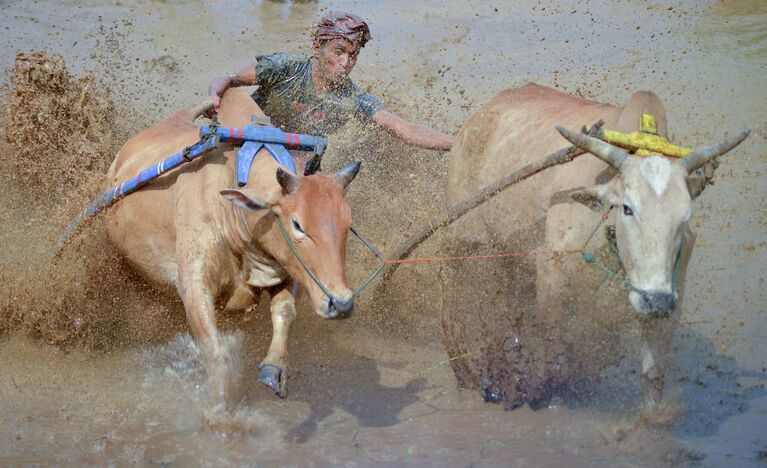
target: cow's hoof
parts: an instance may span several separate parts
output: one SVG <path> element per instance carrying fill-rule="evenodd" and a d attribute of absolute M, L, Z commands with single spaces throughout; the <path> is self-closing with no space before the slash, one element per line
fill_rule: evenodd
<path fill-rule="evenodd" d="M 264 363 L 259 366 L 260 373 L 259 374 L 259 381 L 271 389 L 275 394 L 281 398 L 285 398 L 287 394 L 285 374 L 282 367 L 272 364 Z"/>

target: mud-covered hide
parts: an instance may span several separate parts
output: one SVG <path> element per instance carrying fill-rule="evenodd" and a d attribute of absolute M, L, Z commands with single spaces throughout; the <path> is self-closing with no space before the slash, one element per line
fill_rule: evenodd
<path fill-rule="evenodd" d="M 570 254 L 559 257 L 557 279 L 545 288 L 555 288 L 561 300 L 557 307 L 540 308 L 540 289 L 548 273 L 537 266 L 540 259 L 533 255 L 444 265 L 440 272 L 444 345 L 451 357 L 462 356 L 450 362 L 458 379 L 467 386 L 481 389 L 487 401 L 503 401 L 507 409 L 543 400 L 549 387 L 566 385 L 570 389 L 587 389 L 605 367 L 621 357 L 632 338 L 637 338 L 624 288 L 612 281 L 606 281 L 597 269 L 585 266 L 579 255 Z M 570 144 L 555 131 L 555 124 L 576 130 L 604 118 L 606 128 L 622 131 L 637 131 L 641 113 L 654 113 L 660 134 L 666 134 L 666 116 L 662 105 L 654 93 L 636 92 L 625 106 L 618 107 L 569 96 L 549 88 L 532 84 L 502 92 L 468 118 L 458 133 L 449 161 L 449 202 L 455 203 L 503 176 Z M 547 230 L 559 237 L 585 238 L 600 221 L 600 215 L 562 194 L 569 189 L 603 183 L 615 176 L 615 171 L 596 157 L 585 155 L 568 164 L 552 168 L 510 188 L 468 214 L 448 229 L 442 245 L 443 255 L 467 255 L 500 252 L 526 252 L 550 247 L 544 238 Z M 589 245 L 607 265 L 618 266 L 605 236 L 605 229 L 600 228 Z M 548 362 L 554 353 L 568 356 L 567 362 Z M 553 214 L 563 218 L 552 226 Z"/>
<path fill-rule="evenodd" d="M 543 343 L 531 318 L 535 312 L 535 263 L 532 258 L 517 258 L 513 257 L 486 261 L 471 261 L 443 265 L 439 272 L 441 302 L 440 306 L 444 345 L 450 357 L 457 357 L 451 364 L 459 383 L 472 388 L 479 388 L 487 401 L 502 401 L 510 408 L 541 398 L 544 381 Z M 462 229 L 460 225 L 446 235 L 441 254 L 453 256 L 480 254 L 508 250 L 510 242 L 480 243 L 458 238 L 454 231 Z M 521 234 L 516 245 L 531 245 L 532 239 Z M 533 238 L 535 229 L 528 231 Z"/>

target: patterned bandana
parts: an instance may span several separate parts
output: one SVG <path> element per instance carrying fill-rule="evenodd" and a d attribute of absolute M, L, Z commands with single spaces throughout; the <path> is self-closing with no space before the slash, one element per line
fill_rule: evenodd
<path fill-rule="evenodd" d="M 338 12 L 332 11 L 321 17 L 316 26 L 314 34 L 314 39 L 318 41 L 323 41 L 342 38 L 347 40 L 361 48 L 371 39 L 369 28 L 366 22 L 358 16 L 350 13 Z"/>

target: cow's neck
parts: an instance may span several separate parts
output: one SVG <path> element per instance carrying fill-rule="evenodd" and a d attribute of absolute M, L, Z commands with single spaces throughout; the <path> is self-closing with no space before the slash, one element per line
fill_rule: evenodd
<path fill-rule="evenodd" d="M 242 265 L 242 269 L 248 279 L 247 283 L 253 287 L 264 287 L 273 286 L 280 283 L 286 279 L 288 275 L 276 259 L 263 247 L 267 237 L 273 238 L 274 225 L 273 221 L 268 223 L 271 227 L 268 231 L 254 237 L 255 225 L 265 218 L 275 216 L 270 212 L 257 216 L 253 215 L 249 216 L 240 208 L 233 205 L 240 238 Z"/>
<path fill-rule="evenodd" d="M 244 252 L 242 257 L 243 265 L 243 270 L 248 278 L 247 283 L 253 287 L 267 287 L 276 285 L 284 281 L 289 276 L 286 272 L 275 258 L 260 249 L 252 248 Z"/>
<path fill-rule="evenodd" d="M 233 204 L 232 205 L 234 214 L 238 228 L 237 230 L 241 239 L 245 245 L 252 245 L 254 240 L 253 233 L 253 227 L 249 223 L 246 215 L 243 209 Z"/>

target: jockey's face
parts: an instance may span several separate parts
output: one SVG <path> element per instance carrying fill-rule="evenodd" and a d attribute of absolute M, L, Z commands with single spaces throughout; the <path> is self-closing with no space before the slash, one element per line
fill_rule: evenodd
<path fill-rule="evenodd" d="M 351 42 L 345 39 L 339 38 L 321 42 L 313 41 L 312 50 L 313 54 L 316 59 L 316 65 L 319 76 L 329 84 L 337 86 L 342 84 L 346 79 L 356 64 L 360 48 L 356 46 Z"/>

